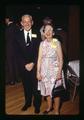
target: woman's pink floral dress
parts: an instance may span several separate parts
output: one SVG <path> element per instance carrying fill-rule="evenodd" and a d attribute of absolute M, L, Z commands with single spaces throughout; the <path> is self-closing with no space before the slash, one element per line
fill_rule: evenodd
<path fill-rule="evenodd" d="M 42 49 L 42 55 L 41 68 L 41 72 L 42 80 L 40 81 L 38 81 L 38 90 L 42 91 L 41 92 L 41 95 L 46 96 L 50 95 L 51 97 L 52 95 L 52 91 L 56 78 L 57 73 L 59 68 L 58 63 L 58 58 L 56 50 L 56 47 L 52 47 L 51 44 L 51 42 L 49 42 L 46 40 L 44 41 L 42 41 L 40 45 Z M 58 40 L 57 43 L 58 44 L 59 44 Z"/>

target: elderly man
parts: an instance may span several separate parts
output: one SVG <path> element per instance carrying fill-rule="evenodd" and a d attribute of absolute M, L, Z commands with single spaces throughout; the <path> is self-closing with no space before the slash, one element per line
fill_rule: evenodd
<path fill-rule="evenodd" d="M 22 28 L 17 35 L 16 41 L 17 47 L 17 51 L 18 55 L 17 57 L 19 65 L 20 70 L 22 77 L 22 81 L 24 90 L 25 100 L 25 104 L 22 108 L 22 111 L 28 110 L 27 109 L 31 106 L 32 102 L 32 97 L 34 94 L 33 106 L 34 104 L 35 109 L 34 113 L 39 113 L 40 111 L 41 100 L 41 96 L 38 90 L 37 91 L 37 86 L 36 71 L 36 67 L 38 52 L 39 45 L 41 40 L 39 36 L 41 35 L 38 35 L 36 29 L 32 28 L 33 24 L 32 16 L 28 15 L 23 15 L 21 19 L 21 22 Z"/>

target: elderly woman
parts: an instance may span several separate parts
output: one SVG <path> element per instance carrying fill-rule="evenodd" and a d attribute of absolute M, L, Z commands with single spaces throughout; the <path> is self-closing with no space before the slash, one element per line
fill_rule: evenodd
<path fill-rule="evenodd" d="M 47 25 L 52 24 L 53 21 L 52 20 L 50 17 L 47 17 L 43 19 L 43 25 L 40 29 L 41 37 L 42 40 L 45 40 L 44 30 L 44 26 Z"/>
<path fill-rule="evenodd" d="M 38 58 L 37 67 L 37 72 L 38 86 L 38 90 L 42 91 L 41 92 L 41 95 L 46 97 L 47 101 L 47 109 L 43 112 L 47 114 L 49 112 L 50 112 L 52 105 L 52 90 L 56 80 L 60 80 L 58 79 L 62 78 L 62 74 L 63 58 L 62 51 L 60 42 L 56 39 L 53 39 L 54 32 L 53 30 L 53 26 L 51 25 L 45 25 L 44 30 L 44 35 L 46 39 L 40 43 Z M 58 116 L 59 112 L 60 98 L 60 96 L 54 98 L 54 110 L 55 114 L 57 114 Z"/>

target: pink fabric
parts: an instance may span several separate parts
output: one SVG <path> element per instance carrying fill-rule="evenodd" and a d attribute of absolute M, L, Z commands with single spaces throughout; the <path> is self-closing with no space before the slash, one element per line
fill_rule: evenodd
<path fill-rule="evenodd" d="M 47 41 L 42 41 L 41 44 L 42 51 L 42 55 L 41 70 L 42 80 L 38 82 L 38 88 L 41 92 L 41 95 L 45 96 L 50 95 L 51 95 L 52 91 L 56 78 L 57 73 L 59 68 L 58 65 L 58 59 L 57 55 L 56 48 L 52 48 L 51 45 L 51 43 Z"/>

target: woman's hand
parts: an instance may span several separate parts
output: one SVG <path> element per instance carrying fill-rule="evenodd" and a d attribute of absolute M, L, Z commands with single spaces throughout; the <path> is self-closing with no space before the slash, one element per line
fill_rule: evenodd
<path fill-rule="evenodd" d="M 57 76 L 56 80 L 57 79 L 58 80 L 62 79 L 62 73 L 58 73 Z"/>
<path fill-rule="evenodd" d="M 42 78 L 40 74 L 41 73 L 37 73 L 37 78 L 38 80 L 42 80 Z"/>

